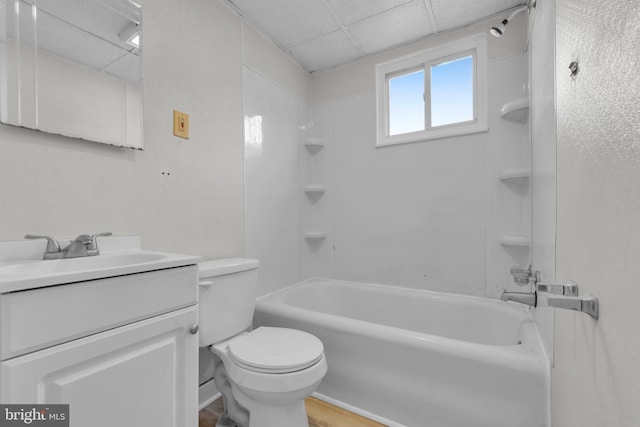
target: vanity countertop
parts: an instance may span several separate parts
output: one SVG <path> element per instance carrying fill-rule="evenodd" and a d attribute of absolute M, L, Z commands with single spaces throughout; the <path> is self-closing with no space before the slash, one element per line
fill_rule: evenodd
<path fill-rule="evenodd" d="M 71 283 L 132 274 L 197 264 L 201 258 L 196 256 L 141 250 L 139 237 L 135 236 L 111 237 L 100 238 L 99 242 L 101 254 L 96 256 L 51 260 L 41 260 L 46 245 L 44 241 L 35 241 L 31 240 L 0 242 L 0 293 L 5 293 Z M 65 239 L 60 239 L 62 245 Z"/>

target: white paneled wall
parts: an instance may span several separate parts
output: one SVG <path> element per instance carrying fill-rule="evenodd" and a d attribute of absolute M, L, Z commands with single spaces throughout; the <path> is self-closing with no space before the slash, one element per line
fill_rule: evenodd
<path fill-rule="evenodd" d="M 332 109 L 335 201 L 334 214 L 335 272 L 336 278 L 479 295 L 483 293 L 484 261 L 485 192 L 483 183 L 486 134 L 375 149 L 375 97 L 373 92 L 334 102 Z"/>
<path fill-rule="evenodd" d="M 300 185 L 301 197 L 300 201 L 301 235 L 301 272 L 303 277 L 333 277 L 333 241 L 334 237 L 332 216 L 335 187 L 335 182 L 333 172 L 333 158 L 332 153 L 334 149 L 329 108 L 309 108 L 309 127 L 301 131 L 301 142 L 300 161 Z M 308 194 L 305 190 L 309 185 L 324 187 L 327 191 L 320 193 Z M 308 233 L 327 233 L 325 238 L 314 238 Z M 314 146 L 308 143 L 321 145 Z"/>
<path fill-rule="evenodd" d="M 245 132 L 245 220 L 246 256 L 260 260 L 258 295 L 267 294 L 299 280 L 299 173 L 298 99 L 262 76 L 245 66 L 243 71 Z"/>
<path fill-rule="evenodd" d="M 500 237 L 506 234 L 530 235 L 530 188 L 528 183 L 515 185 L 500 180 L 500 175 L 507 171 L 529 169 L 529 124 L 511 123 L 500 118 L 500 110 L 505 103 L 527 95 L 528 61 L 526 53 L 489 61 L 489 132 L 385 148 L 375 148 L 375 94 L 371 92 L 340 99 L 312 107 L 245 66 L 244 72 L 245 148 L 246 254 L 261 260 L 260 295 L 266 294 L 312 275 L 498 298 L 503 289 L 518 290 L 511 280 L 510 266 L 529 264 L 529 247 L 501 245 Z M 325 147 L 315 152 L 306 149 L 304 143 L 310 138 L 323 142 Z M 324 186 L 327 192 L 311 196 L 304 192 L 308 185 Z M 310 231 L 327 232 L 324 239 L 307 239 L 304 235 Z"/>
<path fill-rule="evenodd" d="M 510 267 L 515 265 L 528 266 L 530 258 L 530 246 L 511 245 L 505 244 L 507 240 L 521 237 L 530 240 L 531 232 L 530 197 L 530 183 L 527 179 L 520 181 L 499 179 L 503 175 L 518 171 L 530 172 L 529 124 L 509 122 L 501 118 L 501 110 L 504 104 L 528 96 L 528 58 L 526 53 L 491 61 L 488 68 L 489 100 L 489 131 L 486 149 L 486 170 L 487 236 L 486 240 L 487 258 L 486 296 L 498 297 L 505 288 L 516 291 L 526 292 L 530 289 L 516 289 L 510 274 Z"/>
<path fill-rule="evenodd" d="M 425 142 L 375 149 L 375 93 L 369 92 L 324 103 L 313 108 L 314 132 L 328 139 L 321 165 L 329 159 L 331 166 L 318 172 L 316 163 L 301 163 L 301 174 L 320 175 L 331 172 L 329 192 L 322 199 L 331 209 L 316 207 L 309 214 L 316 223 L 329 224 L 330 236 L 313 256 L 313 272 L 328 276 L 332 269 L 336 278 L 482 296 L 498 297 L 504 288 L 514 289 L 508 269 L 515 264 L 529 265 L 529 247 L 503 246 L 498 239 L 505 234 L 530 235 L 529 186 L 505 183 L 498 178 L 504 171 L 529 168 L 529 125 L 509 122 L 499 118 L 503 104 L 527 95 L 528 55 L 525 53 L 491 61 L 489 65 L 489 132 Z M 329 249 L 333 249 L 333 258 L 326 256 Z"/>
<path fill-rule="evenodd" d="M 531 40 L 531 70 L 530 74 L 531 88 L 531 110 L 532 204 L 532 264 L 535 270 L 540 270 L 544 282 L 553 283 L 555 279 L 555 271 L 556 253 L 555 249 L 556 227 L 556 137 L 555 82 L 554 78 L 555 68 L 554 56 L 555 46 L 555 0 L 545 0 L 537 5 Z M 533 314 L 544 345 L 550 359 L 553 353 L 553 337 L 554 309 L 546 307 L 543 300 Z"/>
<path fill-rule="evenodd" d="M 489 132 L 384 148 L 375 149 L 375 94 L 373 90 L 327 101 L 312 107 L 271 78 L 249 66 L 244 68 L 245 153 L 245 214 L 247 255 L 261 260 L 260 295 L 266 294 L 310 276 L 328 277 L 482 296 L 498 297 L 504 289 L 525 291 L 513 284 L 509 271 L 513 265 L 529 265 L 530 247 L 504 245 L 499 241 L 502 235 L 531 235 L 530 186 L 528 182 L 516 184 L 499 179 L 505 172 L 530 169 L 529 125 L 505 121 L 499 116 L 503 104 L 528 95 L 528 54 L 520 52 L 493 58 L 488 63 Z M 325 144 L 321 150 L 308 150 L 304 144 L 310 138 Z M 326 190 L 323 194 L 308 195 L 304 190 L 309 185 L 323 186 Z M 305 239 L 308 232 L 326 232 L 326 238 Z"/>

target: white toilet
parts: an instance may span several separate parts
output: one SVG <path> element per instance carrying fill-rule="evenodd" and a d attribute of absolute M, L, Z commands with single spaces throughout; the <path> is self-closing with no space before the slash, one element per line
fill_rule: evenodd
<path fill-rule="evenodd" d="M 217 426 L 260 427 L 308 427 L 304 401 L 317 387 L 327 371 L 322 342 L 314 336 L 306 332 L 284 328 L 260 327 L 250 332 L 254 311 L 258 260 L 236 258 L 203 262 L 199 264 L 199 285 L 200 347 L 209 347 L 214 356 L 215 366 L 214 378 L 216 386 L 223 396 L 226 413 L 219 419 Z"/>

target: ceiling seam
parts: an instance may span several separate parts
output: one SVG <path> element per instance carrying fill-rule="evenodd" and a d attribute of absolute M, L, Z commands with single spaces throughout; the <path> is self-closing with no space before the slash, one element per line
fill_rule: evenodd
<path fill-rule="evenodd" d="M 287 48 L 273 37 L 256 22 L 250 18 L 245 15 L 231 0 L 225 0 L 224 3 L 240 17 L 242 21 L 249 25 L 263 37 L 272 43 L 281 50 L 303 69 L 310 74 L 312 71 L 308 69 L 299 61 L 295 58 L 291 52 L 291 48 Z"/>
<path fill-rule="evenodd" d="M 475 24 L 501 15 L 520 6 L 515 6 L 499 12 L 452 27 L 440 29 L 436 21 L 435 9 L 438 9 L 438 4 L 433 4 L 435 0 L 407 0 L 395 6 L 347 24 L 349 19 L 341 20 L 340 8 L 333 7 L 331 0 L 306 0 L 315 1 L 320 13 L 330 20 L 325 23 L 334 28 L 327 33 L 326 29 L 318 36 L 292 43 L 281 43 L 263 29 L 257 22 L 245 15 L 235 3 L 242 3 L 244 0 L 221 0 L 243 18 L 243 21 L 255 29 L 264 37 L 284 52 L 306 71 L 311 73 L 341 66 L 371 56 L 394 49 L 398 47 L 441 34 L 463 29 Z M 423 36 L 402 41 L 398 44 L 369 52 L 365 47 L 367 41 L 366 37 L 361 43 L 359 38 L 351 33 L 350 28 L 356 24 L 370 19 L 377 16 L 386 14 L 395 9 L 403 7 L 412 3 L 418 7 L 421 3 L 424 7 L 423 12 L 426 16 L 421 16 L 422 26 L 430 25 L 433 32 Z M 324 65 L 316 70 L 316 66 L 304 65 L 293 52 L 297 50 L 303 57 L 315 54 L 313 47 L 319 44 L 317 40 L 332 33 L 334 34 L 334 42 L 339 43 L 337 47 L 344 46 L 344 51 L 338 56 L 345 56 L 348 47 L 353 50 L 353 56 L 334 65 Z M 325 46 L 321 57 L 335 55 L 339 52 L 333 52 Z M 302 45 L 316 40 L 315 45 L 310 45 L 308 49 Z M 337 31 L 342 31 L 348 41 L 344 40 L 344 36 L 338 36 Z M 524 0 L 508 0 L 520 3 Z M 271 0 L 275 2 L 291 0 Z M 328 58 L 332 64 L 335 59 Z"/>
<path fill-rule="evenodd" d="M 327 11 L 334 21 L 347 36 L 357 51 L 359 52 L 360 56 L 366 55 L 366 51 L 362 47 L 352 35 L 349 30 L 347 26 L 343 25 L 341 21 L 337 18 L 336 13 L 332 10 L 330 6 L 327 2 L 327 0 L 323 0 L 322 3 L 326 11 Z"/>
<path fill-rule="evenodd" d="M 431 0 L 423 0 L 427 14 L 430 23 L 433 29 L 433 34 L 438 34 L 439 30 L 436 24 L 435 15 L 432 7 Z"/>

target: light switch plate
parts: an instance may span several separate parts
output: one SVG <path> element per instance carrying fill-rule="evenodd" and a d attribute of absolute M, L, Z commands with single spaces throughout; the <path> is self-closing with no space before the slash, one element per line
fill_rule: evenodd
<path fill-rule="evenodd" d="M 173 120 L 174 124 L 173 129 L 173 133 L 174 135 L 182 138 L 189 139 L 189 115 L 185 113 L 175 110 L 173 110 Z"/>

